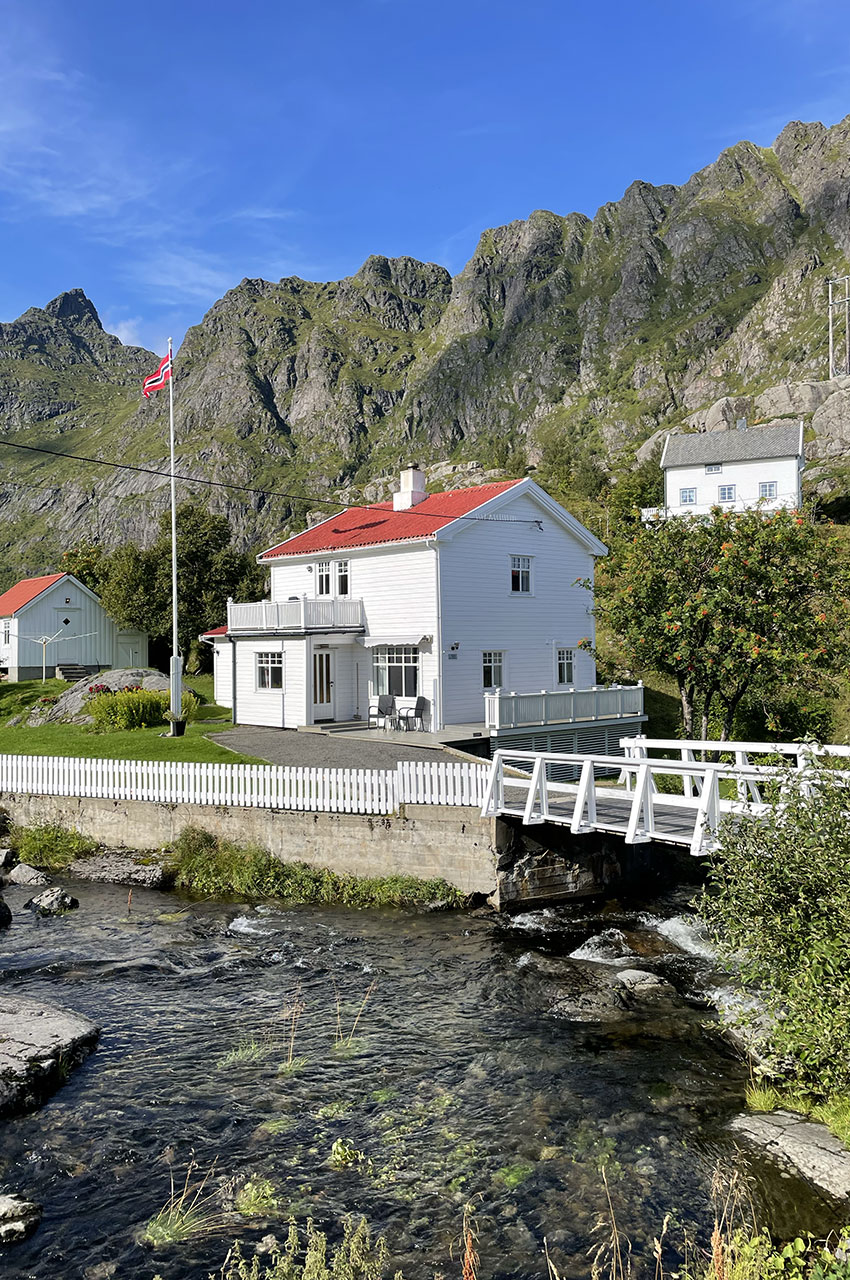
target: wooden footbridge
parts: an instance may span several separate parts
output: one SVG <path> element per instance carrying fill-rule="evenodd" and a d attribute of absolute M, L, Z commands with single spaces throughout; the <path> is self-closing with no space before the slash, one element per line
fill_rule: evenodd
<path fill-rule="evenodd" d="M 620 836 L 627 845 L 655 841 L 687 847 L 694 856 L 709 854 L 716 845 L 719 822 L 728 815 L 759 815 L 780 804 L 790 788 L 814 789 L 819 769 L 835 769 L 835 758 L 846 757 L 848 768 L 836 770 L 850 784 L 850 746 L 656 739 L 641 736 L 620 739 L 623 755 L 568 754 L 499 750 L 494 754 L 482 809 L 484 817 L 515 816 L 526 825 L 549 823 L 569 827 L 574 834 L 601 832 Z"/>

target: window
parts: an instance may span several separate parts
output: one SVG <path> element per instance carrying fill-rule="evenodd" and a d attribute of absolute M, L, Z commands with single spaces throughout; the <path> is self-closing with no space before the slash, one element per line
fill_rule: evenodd
<path fill-rule="evenodd" d="M 728 485 L 720 485 L 718 488 L 718 499 L 720 503 L 734 503 L 736 499 L 736 487 L 733 483 Z"/>
<path fill-rule="evenodd" d="M 567 685 L 572 686 L 574 683 L 574 657 L 572 648 L 557 648 L 557 683 L 560 685 Z"/>
<path fill-rule="evenodd" d="M 316 592 L 318 596 L 330 596 L 332 593 L 331 561 L 322 561 L 317 563 L 317 571 Z"/>
<path fill-rule="evenodd" d="M 691 505 L 696 503 L 696 488 L 694 487 L 680 489 L 680 505 Z"/>
<path fill-rule="evenodd" d="M 759 482 L 759 499 L 776 499 L 777 495 L 777 481 Z"/>
<path fill-rule="evenodd" d="M 705 464 L 705 474 L 718 474 L 722 473 L 722 464 Z"/>
<path fill-rule="evenodd" d="M 374 693 L 409 697 L 418 695 L 419 652 L 417 646 L 393 645 L 376 647 L 373 654 L 373 673 Z"/>
<path fill-rule="evenodd" d="M 531 594 L 531 556 L 516 555 L 511 557 L 511 593 Z"/>
<path fill-rule="evenodd" d="M 482 681 L 484 690 L 501 688 L 503 684 L 504 651 L 483 651 L 482 658 Z"/>
<path fill-rule="evenodd" d="M 257 689 L 283 689 L 283 652 L 257 652 L 256 657 L 256 665 Z"/>
<path fill-rule="evenodd" d="M 345 560 L 336 561 L 336 593 L 338 597 L 347 597 L 349 594 L 349 562 Z"/>

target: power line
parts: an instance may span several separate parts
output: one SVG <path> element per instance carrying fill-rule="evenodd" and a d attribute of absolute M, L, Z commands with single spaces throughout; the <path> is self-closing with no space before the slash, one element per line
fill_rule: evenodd
<path fill-rule="evenodd" d="M 269 498 L 280 498 L 290 501 L 331 506 L 348 510 L 374 511 L 375 504 L 359 503 L 347 503 L 337 499 L 267 490 L 245 485 L 203 478 L 191 477 L 174 472 L 174 478 L 185 483 L 236 491 Z M 63 458 L 118 470 L 150 475 L 171 479 L 172 472 L 152 468 L 88 457 L 0 439 L 0 446 L 17 450 L 59 458 Z M 539 524 L 539 520 L 507 518 L 497 516 L 447 515 L 429 513 L 429 518 L 449 521 L 464 520 L 485 523 L 507 523 L 528 525 Z M 393 511 L 394 515 L 418 516 L 415 508 Z M 423 518 L 421 511 L 418 518 Z"/>

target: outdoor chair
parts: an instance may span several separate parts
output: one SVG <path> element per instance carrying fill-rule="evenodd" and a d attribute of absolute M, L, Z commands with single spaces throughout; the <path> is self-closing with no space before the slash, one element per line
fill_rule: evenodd
<path fill-rule="evenodd" d="M 384 728 L 388 725 L 395 726 L 398 722 L 398 715 L 395 696 L 390 694 L 383 694 L 378 696 L 377 702 L 370 704 L 368 712 L 368 720 L 367 727 L 371 728 L 374 719 L 376 729 L 381 721 Z"/>
<path fill-rule="evenodd" d="M 400 709 L 398 713 L 398 724 L 407 731 L 418 726 L 419 730 L 424 730 L 424 716 L 428 709 L 428 700 L 422 696 L 417 696 L 415 706 Z"/>

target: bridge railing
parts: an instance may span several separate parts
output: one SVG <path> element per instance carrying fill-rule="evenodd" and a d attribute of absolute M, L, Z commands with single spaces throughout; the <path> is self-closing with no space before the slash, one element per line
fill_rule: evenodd
<path fill-rule="evenodd" d="M 726 814 L 759 814 L 779 803 L 793 786 L 809 791 L 817 786 L 817 771 L 811 769 L 789 770 L 787 766 L 658 758 L 529 752 L 506 749 L 494 753 L 481 813 L 485 817 L 509 815 L 520 818 L 525 825 L 548 822 L 569 826 L 575 835 L 601 830 L 622 835 L 628 845 L 655 840 L 687 845 L 695 856 L 706 854 L 716 847 L 719 823 Z M 567 766 L 578 771 L 578 781 L 564 781 Z M 620 774 L 616 784 L 611 781 L 612 772 Z M 850 770 L 839 773 L 850 782 Z"/>
<path fill-rule="evenodd" d="M 720 757 L 731 757 L 737 770 L 747 769 L 755 764 L 764 765 L 766 760 L 754 760 L 754 756 L 776 759 L 799 770 L 810 768 L 818 761 L 845 758 L 850 762 L 850 745 L 791 742 L 767 742 L 732 740 L 707 740 L 651 738 L 645 734 L 620 739 L 620 745 L 629 759 L 660 758 L 649 753 L 663 752 L 666 759 L 674 750 L 685 763 L 705 762 L 706 757 L 713 757 L 712 763 L 717 763 Z M 737 791 L 739 800 L 746 800 L 748 794 L 756 798 L 752 787 L 739 777 Z M 699 794 L 701 785 L 698 777 L 685 780 L 685 794 Z M 628 787 L 628 776 L 622 779 Z"/>

